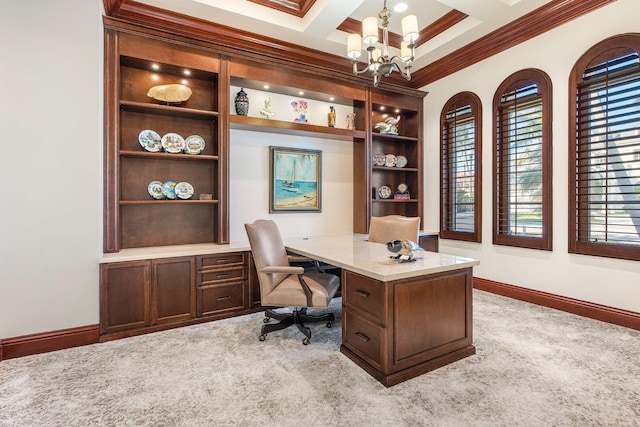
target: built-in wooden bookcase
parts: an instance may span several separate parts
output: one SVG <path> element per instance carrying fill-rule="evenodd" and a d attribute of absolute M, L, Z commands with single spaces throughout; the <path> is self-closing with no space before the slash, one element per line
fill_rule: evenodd
<path fill-rule="evenodd" d="M 371 216 L 399 215 L 423 217 L 423 145 L 422 141 L 423 117 L 422 111 L 423 97 L 427 94 L 422 92 L 415 95 L 405 95 L 373 89 L 367 92 L 367 101 L 363 104 L 361 114 L 369 121 L 365 125 L 369 131 L 364 140 L 354 140 L 354 232 L 367 233 Z M 390 116 L 395 117 L 399 116 L 398 135 L 384 134 L 374 130 L 376 123 L 382 122 Z M 374 155 L 388 155 L 403 156 L 407 159 L 407 164 L 403 167 L 380 165 L 374 165 Z M 399 184 L 405 184 L 410 195 L 409 199 L 380 198 L 378 193 L 379 187 L 388 186 L 396 194 Z"/>
<path fill-rule="evenodd" d="M 226 138 L 220 130 L 220 104 L 219 57 L 211 53 L 135 35 L 107 30 L 105 35 L 107 51 L 106 59 L 105 98 L 105 235 L 104 252 L 116 252 L 122 249 L 144 247 L 200 243 L 225 243 L 228 238 L 228 221 L 226 217 Z M 197 134 L 205 139 L 205 147 L 202 153 L 195 155 L 145 151 L 139 141 L 139 133 L 147 128 L 161 135 L 175 132 L 184 138 Z M 148 184 L 153 181 L 189 182 L 194 188 L 193 198 L 186 200 L 155 200 L 148 193 Z M 176 105 L 161 103 L 146 95 L 150 87 L 171 83 L 183 83 L 193 91 L 189 100 Z M 210 195 L 210 199 L 200 199 L 201 194 Z"/>

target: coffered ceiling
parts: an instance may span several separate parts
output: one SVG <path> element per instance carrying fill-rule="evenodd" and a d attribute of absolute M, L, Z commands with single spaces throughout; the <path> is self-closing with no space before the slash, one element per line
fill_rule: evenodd
<path fill-rule="evenodd" d="M 399 45 L 402 17 L 408 14 L 416 14 L 421 31 L 414 66 L 417 82 L 412 82 L 412 86 L 428 83 L 433 78 L 427 78 L 423 70 L 438 71 L 443 61 L 448 60 L 447 70 L 454 70 L 514 45 L 614 0 L 387 0 L 387 6 L 391 11 L 400 3 L 406 3 L 406 11 L 394 12 L 390 20 L 391 45 Z M 257 38 L 273 39 L 306 49 L 326 53 L 341 59 L 346 57 L 346 42 L 349 32 L 361 32 L 361 21 L 368 16 L 376 16 L 383 7 L 384 0 L 137 0 L 104 0 L 106 14 L 117 16 L 140 5 L 151 16 L 158 9 L 180 16 L 175 25 L 184 25 L 190 17 L 198 21 L 233 28 L 253 35 Z"/>

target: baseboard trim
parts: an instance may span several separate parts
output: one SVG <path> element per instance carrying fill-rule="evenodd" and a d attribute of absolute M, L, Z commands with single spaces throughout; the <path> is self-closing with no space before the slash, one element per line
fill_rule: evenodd
<path fill-rule="evenodd" d="M 28 335 L 0 340 L 0 360 L 15 358 L 80 346 L 97 343 L 99 336 L 99 325 L 88 325 L 90 326 L 79 327 L 47 332 Z"/>
<path fill-rule="evenodd" d="M 637 330 L 640 330 L 640 313 L 625 310 L 580 300 L 531 289 L 494 281 L 481 278 L 473 277 L 473 287 L 477 289 L 546 307 L 563 311 L 621 326 Z"/>

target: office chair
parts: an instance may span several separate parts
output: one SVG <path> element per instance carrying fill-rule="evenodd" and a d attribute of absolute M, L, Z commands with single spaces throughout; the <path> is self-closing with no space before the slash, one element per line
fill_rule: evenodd
<path fill-rule="evenodd" d="M 286 328 L 294 324 L 305 336 L 302 342 L 305 346 L 310 343 L 311 331 L 304 323 L 326 322 L 326 326 L 330 328 L 334 319 L 333 313 L 326 313 L 318 315 L 307 314 L 307 308 L 314 307 L 326 308 L 340 286 L 340 279 L 336 275 L 324 273 L 317 269 L 306 269 L 290 265 L 290 259 L 286 252 L 282 238 L 276 224 L 270 220 L 258 220 L 245 226 L 258 275 L 261 295 L 261 305 L 269 307 L 293 307 L 293 313 L 278 313 L 271 309 L 265 310 L 265 317 L 259 339 L 264 342 L 268 333 Z M 271 318 L 278 320 L 275 324 L 268 323 Z"/>
<path fill-rule="evenodd" d="M 389 215 L 381 217 L 371 217 L 370 221 L 369 238 L 369 242 L 386 243 L 395 240 L 410 240 L 418 244 L 420 223 L 420 217 L 409 217 L 398 215 Z"/>

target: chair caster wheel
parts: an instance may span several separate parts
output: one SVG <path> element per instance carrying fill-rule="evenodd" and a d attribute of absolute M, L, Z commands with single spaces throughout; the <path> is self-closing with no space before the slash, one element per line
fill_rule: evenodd
<path fill-rule="evenodd" d="M 305 338 L 305 340 L 304 338 L 302 342 L 303 344 L 304 345 L 308 345 L 310 343 L 310 339 L 309 338 Z"/>
<path fill-rule="evenodd" d="M 265 341 L 266 337 L 266 335 L 262 334 L 264 335 L 260 335 L 259 337 L 259 341 Z"/>
<path fill-rule="evenodd" d="M 263 320 L 263 323 L 267 323 L 271 320 L 270 319 L 269 317 L 265 317 Z"/>
<path fill-rule="evenodd" d="M 326 323 L 326 327 L 328 328 L 331 328 L 332 327 L 332 323 L 333 322 L 329 321 Z"/>

